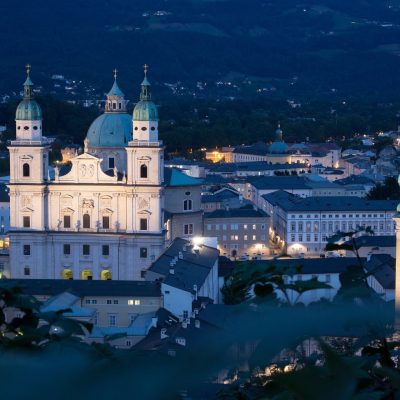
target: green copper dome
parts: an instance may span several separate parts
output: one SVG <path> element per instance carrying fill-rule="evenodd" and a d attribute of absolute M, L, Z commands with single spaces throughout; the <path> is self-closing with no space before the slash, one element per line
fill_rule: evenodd
<path fill-rule="evenodd" d="M 27 77 L 24 83 L 24 92 L 23 99 L 18 106 L 16 112 L 16 120 L 42 120 L 42 112 L 41 108 L 37 102 L 33 98 L 33 90 L 32 92 L 33 83 L 30 77 L 30 67 L 28 64 L 27 69 Z"/>
<path fill-rule="evenodd" d="M 141 89 L 140 100 L 136 105 L 133 112 L 133 121 L 158 121 L 158 111 L 156 105 L 151 101 L 150 84 L 146 75 L 141 85 Z"/>
<path fill-rule="evenodd" d="M 16 112 L 16 120 L 42 120 L 42 112 L 41 108 L 37 102 L 33 99 L 23 99 L 18 106 Z"/>
<path fill-rule="evenodd" d="M 287 144 L 284 142 L 274 142 L 270 145 L 269 150 L 269 152 L 273 154 L 284 154 L 287 152 L 288 148 Z"/>
<path fill-rule="evenodd" d="M 283 141 L 283 132 L 280 126 L 280 124 L 278 124 L 278 128 L 275 132 L 275 141 L 270 145 L 269 149 L 269 153 L 276 154 L 283 154 L 287 153 L 288 149 L 288 145 Z"/>
<path fill-rule="evenodd" d="M 131 138 L 132 127 L 132 123 L 130 115 L 126 113 L 104 113 L 97 118 L 91 125 L 87 133 L 88 145 L 96 147 L 126 147 Z"/>

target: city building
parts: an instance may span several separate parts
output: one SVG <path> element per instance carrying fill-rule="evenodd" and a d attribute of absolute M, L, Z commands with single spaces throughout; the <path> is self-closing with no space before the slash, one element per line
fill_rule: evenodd
<path fill-rule="evenodd" d="M 178 237 L 185 237 L 202 236 L 203 230 L 203 212 L 201 206 L 201 202 L 202 180 L 188 175 L 175 168 L 165 168 L 164 176 L 165 182 L 165 205 L 164 218 L 166 223 L 167 237 L 167 241 L 171 241 Z"/>
<path fill-rule="evenodd" d="M 204 235 L 208 237 L 216 237 L 218 242 L 218 247 L 220 254 L 228 257 L 244 259 L 260 259 L 269 255 L 269 239 L 268 235 L 270 226 L 270 218 L 268 214 L 251 205 L 239 208 L 231 209 L 219 209 L 204 215 Z"/>
<path fill-rule="evenodd" d="M 220 209 L 225 209 L 240 208 L 247 204 L 251 203 L 247 200 L 245 200 L 241 194 L 234 190 L 227 187 L 223 187 L 210 194 L 203 194 L 201 197 L 201 208 L 206 212 L 211 212 Z"/>
<path fill-rule="evenodd" d="M 219 253 L 216 247 L 215 239 L 199 238 L 188 240 L 177 238 L 172 243 L 165 251 L 151 266 L 146 272 L 146 280 L 152 281 L 156 280 L 161 282 L 161 290 L 164 300 L 164 308 L 176 316 L 182 319 L 186 319 L 190 317 L 194 311 L 196 302 L 203 301 L 210 303 L 217 303 L 220 297 L 219 295 L 220 291 L 218 275 L 218 267 Z"/>
<path fill-rule="evenodd" d="M 55 169 L 54 178 L 49 175 L 49 140 L 42 135 L 42 110 L 33 96 L 33 86 L 29 72 L 24 85 L 24 96 L 16 111 L 16 139 L 9 142 L 10 157 L 10 274 L 12 278 L 43 279 L 101 279 L 138 280 L 150 265 L 162 252 L 165 246 L 165 229 L 163 217 L 164 201 L 164 147 L 158 136 L 158 109 L 152 101 L 146 67 L 144 80 L 141 85 L 140 101 L 135 106 L 132 117 L 126 113 L 126 102 L 115 77 L 113 86 L 107 97 L 105 112 L 92 123 L 85 140 L 84 153 L 72 159 L 70 164 Z"/>
<path fill-rule="evenodd" d="M 293 256 L 298 256 L 318 255 L 324 252 L 327 242 L 327 238 L 339 231 L 346 232 L 352 231 L 358 228 L 364 229 L 370 227 L 376 236 L 394 235 L 395 227 L 393 220 L 397 205 L 396 201 L 386 200 L 368 200 L 356 197 L 344 197 L 340 196 L 330 197 L 312 197 L 304 198 L 282 191 L 278 191 L 263 196 L 265 201 L 265 210 L 271 217 L 271 224 L 270 237 L 272 241 L 280 246 L 283 252 Z"/>

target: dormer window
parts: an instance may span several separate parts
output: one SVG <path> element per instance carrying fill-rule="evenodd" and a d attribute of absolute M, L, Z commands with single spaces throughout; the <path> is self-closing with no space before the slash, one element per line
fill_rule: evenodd
<path fill-rule="evenodd" d="M 116 107 L 116 104 L 117 103 L 113 102 L 113 108 L 114 110 L 118 107 Z"/>
<path fill-rule="evenodd" d="M 115 161 L 114 157 L 110 157 L 108 160 L 108 167 L 109 169 L 113 169 L 115 166 Z"/>

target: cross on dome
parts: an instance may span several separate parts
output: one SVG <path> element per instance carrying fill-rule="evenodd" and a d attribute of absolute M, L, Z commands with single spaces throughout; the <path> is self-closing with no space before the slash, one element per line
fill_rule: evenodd
<path fill-rule="evenodd" d="M 144 64 L 143 69 L 144 67 L 144 72 L 146 78 L 147 76 L 147 74 L 149 67 L 147 64 Z"/>
<path fill-rule="evenodd" d="M 118 71 L 115 67 L 113 71 L 114 79 L 115 81 L 117 78 Z"/>
<path fill-rule="evenodd" d="M 29 63 L 26 65 L 26 71 L 28 78 L 30 76 L 31 66 Z"/>

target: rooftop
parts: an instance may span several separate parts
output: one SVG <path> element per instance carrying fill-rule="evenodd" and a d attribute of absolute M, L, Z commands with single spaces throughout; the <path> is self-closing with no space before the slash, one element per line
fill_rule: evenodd
<path fill-rule="evenodd" d="M 173 242 L 159 258 L 153 263 L 149 269 L 151 271 L 164 276 L 164 283 L 178 288 L 192 292 L 194 284 L 201 288 L 201 287 L 211 271 L 218 259 L 219 253 L 217 249 L 205 245 L 193 246 L 190 241 L 180 238 L 176 238 Z M 170 272 L 173 268 L 173 273 Z"/>
<path fill-rule="evenodd" d="M 240 208 L 224 209 L 219 209 L 209 213 L 204 213 L 204 219 L 223 218 L 266 218 L 270 216 L 263 211 L 259 209 L 254 209 L 253 205 L 249 205 Z"/>
<path fill-rule="evenodd" d="M 194 186 L 201 185 L 203 181 L 202 179 L 192 177 L 186 174 L 175 168 L 164 168 L 164 181 L 166 185 L 170 187 L 175 186 Z"/>
<path fill-rule="evenodd" d="M 305 198 L 301 198 L 297 196 L 281 190 L 276 192 L 266 194 L 261 196 L 270 204 L 281 208 L 286 211 L 300 212 L 301 211 L 324 211 L 328 212 L 341 211 L 376 211 L 380 212 L 385 211 L 396 211 L 398 201 L 386 200 L 369 200 L 362 198 L 350 196 L 334 196 L 324 197 L 314 196 Z"/>
<path fill-rule="evenodd" d="M 14 282 L 22 287 L 25 293 L 32 295 L 55 296 L 64 292 L 69 292 L 81 298 L 91 296 L 107 296 L 126 297 L 130 296 L 143 297 L 161 297 L 161 291 L 159 285 L 155 282 L 138 281 L 94 280 L 72 280 L 50 279 L 15 279 L 9 281 Z"/>

